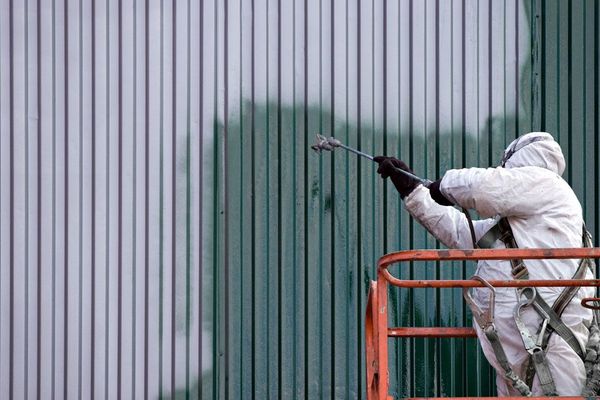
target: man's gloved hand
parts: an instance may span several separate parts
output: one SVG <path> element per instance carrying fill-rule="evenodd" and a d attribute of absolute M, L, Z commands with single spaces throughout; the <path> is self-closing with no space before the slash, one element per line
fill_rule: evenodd
<path fill-rule="evenodd" d="M 400 160 L 393 157 L 378 156 L 373 158 L 373 160 L 380 164 L 377 171 L 384 180 L 389 176 L 400 195 L 403 199 L 415 189 L 420 183 L 416 180 L 405 175 L 397 171 L 394 167 L 413 173 L 413 172 L 407 164 Z"/>
<path fill-rule="evenodd" d="M 431 197 L 439 204 L 445 206 L 451 206 L 454 204 L 451 202 L 441 193 L 440 188 L 441 180 L 443 179 L 438 179 L 438 180 L 432 183 L 429 188 Z"/>

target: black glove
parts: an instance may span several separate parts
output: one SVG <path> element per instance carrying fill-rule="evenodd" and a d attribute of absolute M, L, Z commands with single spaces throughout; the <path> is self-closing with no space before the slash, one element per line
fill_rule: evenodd
<path fill-rule="evenodd" d="M 429 188 L 431 197 L 439 204 L 445 206 L 451 206 L 454 204 L 451 202 L 441 193 L 440 188 L 440 184 L 442 179 L 438 179 L 438 180 L 432 183 Z"/>
<path fill-rule="evenodd" d="M 413 173 L 413 172 L 407 164 L 400 160 L 393 157 L 377 156 L 373 160 L 380 164 L 377 171 L 384 180 L 389 176 L 400 195 L 403 199 L 415 189 L 420 183 L 420 182 L 396 170 L 397 168 Z"/>

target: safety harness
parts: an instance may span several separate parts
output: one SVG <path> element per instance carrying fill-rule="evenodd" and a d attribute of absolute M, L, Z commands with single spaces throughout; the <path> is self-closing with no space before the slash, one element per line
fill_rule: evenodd
<path fill-rule="evenodd" d="M 600 332 L 595 315 L 591 326 L 588 344 L 584 350 L 571 330 L 561 319 L 563 311 L 577 293 L 579 287 L 566 287 L 551 307 L 532 286 L 518 290 L 518 302 L 514 311 L 515 322 L 526 350 L 529 354 L 529 360 L 525 369 L 525 378 L 521 379 L 513 370 L 507 358 L 494 324 L 495 289 L 481 277 L 476 276 L 472 278 L 483 282 L 491 292 L 488 312 L 483 312 L 473 299 L 470 289 L 463 289 L 464 298 L 473 311 L 473 317 L 488 339 L 499 363 L 505 371 L 505 377 L 511 382 L 512 386 L 524 396 L 530 396 L 534 376 L 537 375 L 545 396 L 558 396 L 546 356 L 546 349 L 550 337 L 555 331 L 573 349 L 586 364 L 587 382 L 583 395 L 595 395 L 600 387 Z M 502 241 L 507 248 L 519 248 L 507 218 L 502 218 L 475 243 L 475 248 L 490 248 L 498 240 Z M 542 317 L 542 324 L 536 333 L 531 333 L 521 318 L 522 309 L 530 306 Z M 515 280 L 529 280 L 529 273 L 522 259 L 511 259 L 511 274 Z M 593 260 L 582 259 L 572 279 L 584 279 L 587 269 L 594 270 Z M 591 237 L 584 225 L 582 234 L 584 247 L 592 247 Z M 475 242 L 470 214 L 463 209 L 467 216 L 473 240 Z"/>
<path fill-rule="evenodd" d="M 524 396 L 531 396 L 530 388 L 512 369 L 500 340 L 500 337 L 494 322 L 495 295 L 495 291 L 494 287 L 481 277 L 474 275 L 472 279 L 480 281 L 490 290 L 489 307 L 487 311 L 482 310 L 472 297 L 471 291 L 468 287 L 463 289 L 463 294 L 466 301 L 469 305 L 473 313 L 473 317 L 484 333 L 492 346 L 494 353 L 498 362 L 505 372 L 505 377 L 511 382 L 512 386 L 520 392 Z"/>

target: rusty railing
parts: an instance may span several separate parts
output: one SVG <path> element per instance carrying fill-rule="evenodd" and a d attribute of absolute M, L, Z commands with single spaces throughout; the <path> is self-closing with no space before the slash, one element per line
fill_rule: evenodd
<path fill-rule="evenodd" d="M 388 284 L 405 288 L 450 288 L 483 287 L 483 283 L 475 280 L 401 280 L 391 275 L 387 268 L 392 264 L 401 262 L 424 261 L 500 260 L 521 259 L 565 259 L 600 258 L 600 248 L 562 248 L 558 249 L 488 249 L 466 250 L 411 250 L 387 254 L 379 259 L 378 264 L 377 281 L 371 281 L 367 305 L 365 334 L 366 338 L 367 386 L 367 400 L 389 400 L 394 398 L 389 396 L 388 337 L 461 337 L 476 337 L 474 329 L 465 327 L 388 327 Z M 497 280 L 488 282 L 495 287 L 555 287 L 578 286 L 600 286 L 600 279 L 589 280 Z"/>

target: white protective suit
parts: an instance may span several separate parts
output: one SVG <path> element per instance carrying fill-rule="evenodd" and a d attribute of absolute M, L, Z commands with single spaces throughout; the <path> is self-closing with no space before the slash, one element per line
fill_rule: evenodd
<path fill-rule="evenodd" d="M 476 210 L 483 219 L 473 222 L 477 240 L 491 228 L 499 217 L 507 217 L 519 248 L 555 248 L 582 247 L 582 208 L 573 190 L 561 177 L 565 167 L 565 161 L 560 147 L 548 133 L 532 132 L 512 142 L 507 151 L 518 141 L 517 150 L 505 163 L 505 167 L 489 168 L 471 168 L 446 171 L 439 188 L 445 197 L 461 207 Z M 428 189 L 421 185 L 405 198 L 405 207 L 412 216 L 445 245 L 451 248 L 469 249 L 474 248 L 466 216 L 456 208 L 439 205 L 431 197 Z M 553 333 L 548 343 L 547 360 L 559 395 L 579 396 L 585 386 L 586 375 L 584 365 L 580 358 L 558 334 Z M 528 356 L 512 315 L 517 301 L 516 288 L 502 288 L 496 291 L 495 323 L 509 362 L 520 377 L 525 377 L 524 364 Z M 588 328 L 593 314 L 580 305 L 581 298 L 593 296 L 593 288 L 581 288 L 562 314 L 562 319 L 584 347 L 588 339 Z M 524 260 L 531 279 L 570 279 L 577 269 L 579 260 Z M 497 372 L 497 388 L 499 396 L 520 395 L 504 377 L 504 371 L 497 361 L 491 345 L 477 324 L 474 324 L 485 355 Z M 487 280 L 512 280 L 510 261 L 479 261 L 476 274 Z M 542 320 L 532 307 L 526 307 L 521 317 L 532 334 L 538 332 Z M 538 292 L 551 306 L 563 288 L 539 288 Z M 488 289 L 478 289 L 474 291 L 474 298 L 483 310 L 488 309 Z M 536 375 L 532 389 L 533 396 L 543 394 Z M 505 248 L 504 244 L 498 239 L 492 247 Z M 593 274 L 588 270 L 586 278 L 593 279 Z"/>

